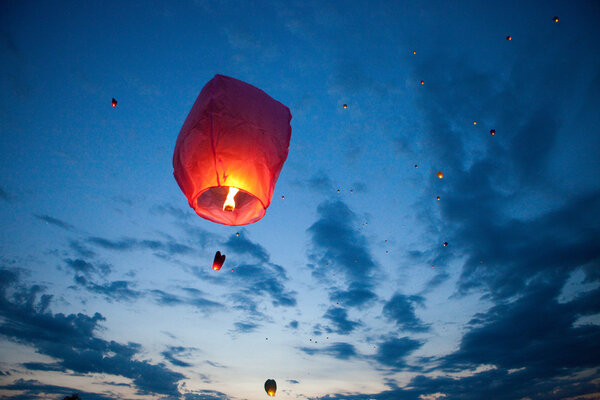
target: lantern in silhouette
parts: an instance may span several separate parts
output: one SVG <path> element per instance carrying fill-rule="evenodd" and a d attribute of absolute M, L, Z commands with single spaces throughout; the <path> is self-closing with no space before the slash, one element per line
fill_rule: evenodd
<path fill-rule="evenodd" d="M 440 179 L 444 178 L 443 177 L 443 173 L 440 171 L 437 172 L 437 177 Z"/>
<path fill-rule="evenodd" d="M 347 109 L 348 105 L 347 107 L 347 104 L 343 104 L 343 108 L 346 109 Z"/>
<path fill-rule="evenodd" d="M 495 134 L 495 129 L 491 129 L 490 132 L 490 133 L 493 137 Z"/>
<path fill-rule="evenodd" d="M 553 19 L 554 22 L 557 23 L 559 22 L 559 17 L 557 16 L 556 15 Z"/>
<path fill-rule="evenodd" d="M 274 379 L 268 379 L 265 383 L 264 387 L 266 392 L 269 396 L 274 397 L 276 393 L 277 387 L 276 383 Z"/>
<path fill-rule="evenodd" d="M 511 41 L 512 39 L 512 37 L 511 36 L 507 36 L 506 39 L 507 41 Z"/>
<path fill-rule="evenodd" d="M 444 242 L 443 245 L 445 247 L 449 246 L 448 245 L 448 242 Z"/>
<path fill-rule="evenodd" d="M 422 79 L 420 82 L 421 85 L 424 85 L 424 81 Z"/>
<path fill-rule="evenodd" d="M 291 114 L 288 108 L 259 89 L 234 78 L 216 74 L 202 89 L 185 121 L 177 139 L 173 158 L 174 176 L 179 186 L 187 198 L 190 206 L 200 216 L 211 221 L 227 225 L 241 225 L 254 223 L 263 217 L 271 201 L 277 179 L 287 157 L 291 131 Z"/>
<path fill-rule="evenodd" d="M 117 106 L 117 100 L 114 98 L 112 98 L 112 102 L 111 104 L 113 108 Z"/>
<path fill-rule="evenodd" d="M 220 251 L 217 251 L 214 258 L 212 269 L 216 271 L 220 270 L 224 263 L 226 257 L 223 253 L 223 255 L 221 255 Z"/>

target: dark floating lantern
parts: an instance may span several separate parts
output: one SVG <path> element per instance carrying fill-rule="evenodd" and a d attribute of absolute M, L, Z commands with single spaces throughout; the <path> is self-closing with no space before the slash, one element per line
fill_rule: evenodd
<path fill-rule="evenodd" d="M 212 269 L 216 271 L 220 270 L 224 263 L 226 257 L 223 253 L 223 255 L 221 255 L 220 251 L 217 251 L 215 255 L 212 267 Z"/>
<path fill-rule="evenodd" d="M 276 393 L 277 388 L 276 381 L 273 379 L 268 379 L 265 383 L 264 387 L 266 392 L 269 396 L 274 397 Z"/>

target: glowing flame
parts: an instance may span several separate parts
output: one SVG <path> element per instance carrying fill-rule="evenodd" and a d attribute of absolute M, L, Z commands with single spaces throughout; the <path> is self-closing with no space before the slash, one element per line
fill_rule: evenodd
<path fill-rule="evenodd" d="M 238 193 L 239 189 L 233 187 L 229 187 L 229 191 L 226 199 L 223 205 L 223 211 L 232 212 L 234 211 L 235 207 L 235 202 L 234 198 L 237 193 Z"/>
<path fill-rule="evenodd" d="M 274 391 L 276 390 L 270 390 L 267 392 L 269 396 L 274 397 L 276 392 Z"/>

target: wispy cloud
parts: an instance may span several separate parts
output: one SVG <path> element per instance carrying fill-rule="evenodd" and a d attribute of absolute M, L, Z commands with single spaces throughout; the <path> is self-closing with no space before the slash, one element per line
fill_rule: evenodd
<path fill-rule="evenodd" d="M 173 240 L 164 241 L 156 240 L 141 240 L 133 238 L 123 238 L 119 240 L 111 240 L 99 237 L 91 237 L 87 239 L 88 243 L 107 250 L 117 251 L 150 250 L 168 255 L 175 255 L 190 254 L 193 250 L 191 247 Z"/>
<path fill-rule="evenodd" d="M 43 221 L 49 224 L 56 226 L 65 230 L 72 231 L 75 229 L 74 226 L 68 223 L 56 218 L 46 215 L 42 215 L 34 214 L 34 216 L 38 219 Z"/>
<path fill-rule="evenodd" d="M 402 331 L 423 332 L 429 329 L 428 325 L 424 324 L 415 314 L 415 304 L 422 305 L 425 300 L 419 296 L 408 296 L 398 293 L 397 293 L 384 305 L 383 314 L 388 320 L 394 322 Z"/>
<path fill-rule="evenodd" d="M 188 357 L 192 354 L 190 353 L 197 349 L 191 348 L 179 346 L 170 346 L 160 354 L 173 365 L 181 367 L 189 367 L 193 365 L 193 364 L 183 361 L 179 358 L 177 358 L 181 356 Z"/>
<path fill-rule="evenodd" d="M 333 357 L 337 359 L 343 360 L 347 360 L 353 358 L 360 357 L 355 348 L 353 344 L 342 342 L 336 342 L 327 345 L 324 347 L 301 347 L 298 349 L 309 355 L 324 355 Z"/>
<path fill-rule="evenodd" d="M 328 326 L 325 328 L 328 333 L 348 334 L 355 330 L 358 327 L 362 325 L 362 323 L 356 321 L 352 321 L 348 319 L 347 311 L 343 308 L 337 307 L 330 307 L 323 316 L 323 318 L 329 321 L 333 327 Z"/>

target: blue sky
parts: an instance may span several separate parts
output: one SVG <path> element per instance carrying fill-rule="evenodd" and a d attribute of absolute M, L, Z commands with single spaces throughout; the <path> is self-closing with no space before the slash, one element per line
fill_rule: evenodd
<path fill-rule="evenodd" d="M 592 1 L 498 2 L 267 2 L 106 2 L 2 2 L 0 19 L 0 396 L 7 399 L 59 399 L 77 392 L 84 399 L 262 399 L 265 379 L 276 379 L 281 399 L 582 399 L 600 396 L 600 166 L 600 55 L 598 48 L 600 5 Z M 215 74 L 225 74 L 255 85 L 290 108 L 292 132 L 289 154 L 265 218 L 241 228 L 219 225 L 200 218 L 188 206 L 173 177 L 172 156 L 178 132 L 200 90 Z M 210 269 L 217 249 L 228 256 L 220 272 Z"/>

